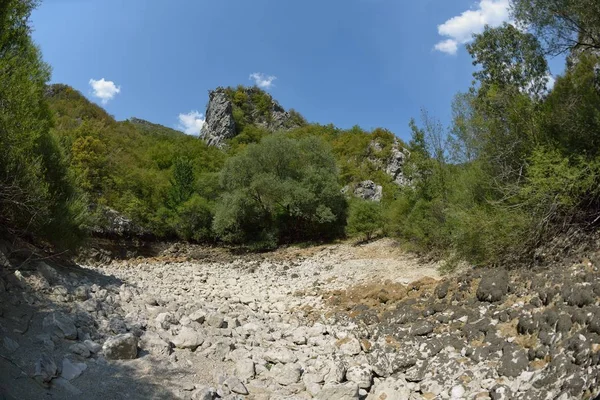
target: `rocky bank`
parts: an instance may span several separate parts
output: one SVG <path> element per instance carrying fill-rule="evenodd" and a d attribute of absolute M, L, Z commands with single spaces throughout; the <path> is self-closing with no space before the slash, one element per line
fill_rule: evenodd
<path fill-rule="evenodd" d="M 0 251 L 0 399 L 151 399 L 410 399 L 593 399 L 600 390 L 600 258 L 597 253 L 533 270 L 472 270 L 441 279 L 435 266 L 404 254 L 390 239 L 357 246 L 346 244 L 284 249 L 265 255 L 241 255 L 181 245 L 170 246 L 155 257 L 135 258 L 92 265 L 65 264 L 20 253 L 5 245 Z"/>

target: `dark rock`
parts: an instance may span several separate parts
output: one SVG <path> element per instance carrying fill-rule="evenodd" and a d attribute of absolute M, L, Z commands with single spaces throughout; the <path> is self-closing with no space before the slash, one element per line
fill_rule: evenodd
<path fill-rule="evenodd" d="M 509 273 L 505 270 L 492 271 L 486 274 L 485 274 L 480 282 L 476 293 L 477 297 L 480 301 L 495 302 L 500 300 L 508 293 L 509 279 Z"/>
<path fill-rule="evenodd" d="M 434 293 L 438 298 L 439 299 L 443 299 L 447 296 L 449 288 L 450 282 L 446 280 L 436 286 Z"/>
<path fill-rule="evenodd" d="M 583 307 L 594 303 L 594 299 L 591 292 L 588 287 L 574 286 L 570 286 L 566 283 L 563 289 L 562 294 L 563 299 L 571 306 Z"/>
<path fill-rule="evenodd" d="M 559 332 L 565 333 L 570 331 L 572 327 L 572 321 L 570 316 L 566 314 L 561 314 L 558 319 L 556 326 L 556 331 Z"/>
<path fill-rule="evenodd" d="M 523 316 L 521 317 L 520 317 L 518 322 L 517 329 L 519 334 L 531 334 L 535 333 L 538 329 L 538 323 L 534 319 L 529 316 Z"/>
<path fill-rule="evenodd" d="M 520 347 L 514 344 L 506 344 L 503 349 L 503 354 L 500 360 L 500 365 L 497 372 L 502 376 L 515 378 L 528 368 L 528 361 L 527 353 Z"/>
<path fill-rule="evenodd" d="M 410 334 L 414 336 L 423 336 L 428 335 L 428 334 L 433 332 L 434 327 L 433 324 L 427 321 L 419 321 L 421 322 L 417 322 L 412 325 L 410 330 Z"/>

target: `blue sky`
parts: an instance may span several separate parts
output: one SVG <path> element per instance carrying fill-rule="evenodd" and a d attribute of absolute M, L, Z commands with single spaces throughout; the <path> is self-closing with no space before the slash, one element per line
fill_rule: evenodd
<path fill-rule="evenodd" d="M 33 15 L 34 39 L 41 47 L 45 59 L 53 68 L 52 81 L 71 85 L 102 106 L 119 120 L 136 117 L 169 126 L 185 128 L 190 132 L 200 128 L 208 99 L 208 90 L 220 86 L 252 84 L 252 73 L 285 108 L 294 108 L 312 122 L 329 123 L 345 128 L 357 125 L 367 129 L 383 126 L 405 139 L 409 136 L 408 120 L 419 115 L 422 107 L 445 122 L 450 120 L 450 105 L 454 93 L 467 89 L 471 81 L 472 66 L 463 44 L 486 23 L 498 24 L 507 19 L 506 0 L 304 0 L 300 1 L 264 0 L 45 0 Z M 553 60 L 553 73 L 560 72 L 563 60 Z"/>

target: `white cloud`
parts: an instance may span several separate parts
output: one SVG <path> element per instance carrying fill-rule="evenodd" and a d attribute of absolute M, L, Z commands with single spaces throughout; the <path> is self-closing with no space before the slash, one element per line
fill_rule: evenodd
<path fill-rule="evenodd" d="M 450 54 L 456 54 L 459 44 L 464 44 L 471 41 L 473 34 L 478 34 L 483 32 L 485 25 L 489 25 L 493 28 L 499 26 L 504 22 L 509 20 L 509 0 L 480 0 L 476 7 L 450 19 L 438 26 L 438 33 L 448 38 L 436 44 L 434 49 Z"/>
<path fill-rule="evenodd" d="M 252 73 L 249 78 L 250 80 L 254 80 L 256 86 L 263 89 L 269 89 L 273 86 L 274 86 L 273 82 L 277 79 L 275 76 L 268 76 L 262 73 Z"/>
<path fill-rule="evenodd" d="M 182 113 L 178 115 L 179 123 L 177 128 L 190 135 L 199 135 L 200 132 L 205 122 L 205 119 L 203 115 L 197 111 L 190 111 L 188 114 Z"/>
<path fill-rule="evenodd" d="M 439 42 L 435 46 L 436 50 L 450 54 L 456 54 L 456 53 L 458 49 L 458 44 L 455 40 L 451 39 L 450 39 Z"/>
<path fill-rule="evenodd" d="M 106 104 L 116 96 L 121 91 L 121 87 L 116 85 L 113 81 L 108 81 L 103 78 L 99 80 L 91 79 L 90 78 L 89 83 L 93 90 L 93 95 L 101 100 L 102 104 Z"/>

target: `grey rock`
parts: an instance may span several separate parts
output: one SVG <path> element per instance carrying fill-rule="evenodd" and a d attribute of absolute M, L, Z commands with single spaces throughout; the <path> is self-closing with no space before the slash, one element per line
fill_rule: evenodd
<path fill-rule="evenodd" d="M 137 338 L 131 333 L 127 333 L 114 336 L 106 340 L 103 346 L 103 352 L 105 357 L 112 360 L 125 359 L 135 359 L 137 356 Z"/>
<path fill-rule="evenodd" d="M 4 347 L 7 351 L 8 353 L 12 353 L 14 352 L 20 347 L 18 343 L 12 339 L 8 337 L 4 337 L 3 342 Z"/>
<path fill-rule="evenodd" d="M 34 376 L 38 381 L 44 385 L 46 385 L 54 378 L 58 376 L 58 368 L 55 362 L 50 356 L 46 354 L 42 354 L 41 358 L 36 362 L 35 367 L 35 371 Z"/>
<path fill-rule="evenodd" d="M 204 343 L 204 337 L 200 333 L 189 327 L 183 327 L 177 335 L 172 340 L 173 345 L 178 348 L 194 350 L 198 347 Z"/>
<path fill-rule="evenodd" d="M 209 101 L 207 109 L 205 122 L 201 129 L 200 138 L 205 140 L 209 146 L 222 147 L 225 145 L 225 141 L 236 136 L 236 128 L 235 121 L 233 117 L 233 105 L 223 88 L 219 88 L 209 92 Z"/>
<path fill-rule="evenodd" d="M 140 338 L 139 342 L 139 346 L 142 350 L 146 351 L 151 354 L 156 355 L 160 355 L 169 356 L 172 351 L 171 344 L 161 338 L 157 333 L 150 331 L 146 331 Z"/>
<path fill-rule="evenodd" d="M 102 346 L 95 342 L 91 340 L 86 340 L 83 342 L 90 352 L 95 354 L 100 352 L 102 350 Z"/>
<path fill-rule="evenodd" d="M 428 335 L 428 334 L 433 332 L 434 327 L 433 324 L 428 321 L 420 321 L 413 324 L 410 329 L 410 334 L 414 336 L 423 336 Z"/>
<path fill-rule="evenodd" d="M 91 352 L 89 348 L 83 343 L 73 343 L 69 348 L 69 350 L 73 353 L 82 357 L 87 358 L 91 356 Z"/>
<path fill-rule="evenodd" d="M 87 364 L 83 363 L 75 363 L 71 362 L 68 358 L 64 358 L 62 364 L 61 377 L 69 381 L 75 379 L 81 375 L 87 368 Z"/>
<path fill-rule="evenodd" d="M 355 185 L 352 192 L 355 197 L 365 200 L 369 201 L 380 202 L 382 198 L 383 194 L 383 190 L 382 186 L 377 184 L 371 180 L 366 180 L 360 182 Z M 350 189 L 347 187 L 342 191 L 346 192 Z"/>
<path fill-rule="evenodd" d="M 53 312 L 45 317 L 43 321 L 43 327 L 45 331 L 59 337 L 73 340 L 77 338 L 77 330 L 75 325 L 72 319 L 67 315 L 60 312 Z"/>
<path fill-rule="evenodd" d="M 480 301 L 493 302 L 499 301 L 508 293 L 509 283 L 509 275 L 507 271 L 502 269 L 497 271 L 487 271 L 480 282 L 476 293 L 477 297 Z"/>
<path fill-rule="evenodd" d="M 500 365 L 498 368 L 498 373 L 502 376 L 515 378 L 528 368 L 529 360 L 526 351 L 514 344 L 506 344 L 503 349 L 503 354 L 500 360 Z"/>

